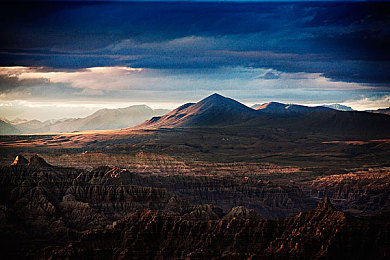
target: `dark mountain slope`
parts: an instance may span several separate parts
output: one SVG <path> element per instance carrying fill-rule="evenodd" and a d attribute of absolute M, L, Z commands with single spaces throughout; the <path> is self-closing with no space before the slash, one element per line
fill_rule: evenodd
<path fill-rule="evenodd" d="M 289 133 L 295 133 L 302 136 L 312 135 L 315 134 L 323 138 L 335 138 L 343 140 L 352 140 L 371 139 L 390 138 L 390 116 L 381 114 L 376 114 L 357 111 L 338 111 L 330 109 L 326 110 L 311 111 L 303 113 L 297 113 L 293 112 L 289 114 L 283 113 L 276 113 L 272 114 L 268 113 L 267 114 L 246 122 L 241 125 L 242 127 L 261 128 L 280 128 L 284 129 Z"/>
<path fill-rule="evenodd" d="M 276 115 L 285 115 L 289 116 L 306 114 L 309 113 L 317 111 L 333 111 L 333 109 L 322 106 L 313 107 L 309 107 L 300 105 L 290 104 L 284 104 L 276 102 L 269 102 L 271 103 L 266 103 L 261 105 L 255 106 L 254 109 L 262 112 L 267 114 Z"/>
<path fill-rule="evenodd" d="M 299 123 L 303 128 L 299 128 L 299 124 L 295 124 L 294 128 L 308 131 L 329 134 L 343 138 L 350 139 L 369 139 L 390 138 L 390 116 L 379 114 L 372 114 L 364 112 L 352 111 L 333 111 L 331 112 L 315 112 L 310 114 L 305 117 L 300 118 Z"/>
<path fill-rule="evenodd" d="M 388 108 L 382 109 L 372 110 L 368 110 L 365 112 L 377 113 L 381 114 L 385 114 L 390 115 L 390 107 Z"/>
<path fill-rule="evenodd" d="M 289 133 L 293 133 L 303 136 L 316 134 L 325 138 L 362 139 L 390 138 L 390 117 L 386 115 L 355 111 L 340 111 L 322 106 L 314 107 L 310 107 L 298 105 L 288 105 L 276 102 L 272 102 L 257 106 L 255 110 L 248 107 L 232 99 L 224 97 L 218 94 L 214 94 L 195 104 L 188 103 L 161 117 L 153 118 L 136 127 L 136 129 L 178 128 L 207 127 L 222 127 L 237 128 L 242 133 L 250 129 L 258 129 L 259 134 L 263 129 L 283 129 Z"/>

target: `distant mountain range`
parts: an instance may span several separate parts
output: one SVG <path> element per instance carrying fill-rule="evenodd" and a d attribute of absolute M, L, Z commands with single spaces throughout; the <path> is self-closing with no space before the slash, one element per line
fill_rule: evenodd
<path fill-rule="evenodd" d="M 287 110 L 283 112 L 283 106 L 286 110 L 290 109 L 290 112 L 296 108 L 299 107 L 308 108 L 310 108 L 305 110 L 310 111 L 311 108 L 320 109 L 325 108 L 329 108 L 340 111 L 358 111 L 356 110 L 355 110 L 351 107 L 345 105 L 339 104 L 331 104 L 314 107 L 309 107 L 291 104 L 286 104 L 275 102 L 269 102 L 271 103 L 260 104 L 256 104 L 252 106 L 252 108 L 257 110 L 262 109 L 265 111 L 273 109 L 274 110 L 279 109 L 279 112 L 282 113 L 286 112 L 287 114 Z M 385 109 L 369 110 L 364 110 L 364 112 L 376 113 L 385 114 L 390 114 L 390 107 Z"/>
<path fill-rule="evenodd" d="M 302 107 L 308 107 L 306 106 L 297 105 L 291 104 L 286 104 L 275 102 L 269 102 L 271 103 L 257 104 L 253 105 L 252 107 L 253 109 L 257 109 L 264 108 L 269 106 L 274 107 L 283 107 L 281 106 L 293 108 L 297 106 Z M 356 111 L 352 108 L 341 104 L 329 104 L 327 105 L 317 106 L 317 108 L 330 108 L 335 110 L 344 111 Z M 313 107 L 309 107 L 307 108 L 311 108 Z"/>
<path fill-rule="evenodd" d="M 0 134 L 4 135 L 7 134 L 26 134 L 50 132 L 68 132 L 90 130 L 105 130 L 125 128 L 137 125 L 151 117 L 166 114 L 171 110 L 161 109 L 153 109 L 145 105 L 135 105 L 130 107 L 114 109 L 102 109 L 84 118 L 72 118 L 56 120 L 48 120 L 43 122 L 36 120 L 32 120 L 28 121 L 19 119 L 11 121 L 3 119 L 0 122 Z"/>
<path fill-rule="evenodd" d="M 348 106 L 343 105 L 339 104 L 331 104 L 329 105 L 322 105 L 325 107 L 331 108 L 336 110 L 343 111 L 355 111 L 354 109 Z"/>
<path fill-rule="evenodd" d="M 273 102 L 255 106 L 251 108 L 230 98 L 227 98 L 215 93 L 202 100 L 197 103 L 187 103 L 167 114 L 160 117 L 154 117 L 151 119 L 138 126 L 140 128 L 178 127 L 201 126 L 229 125 L 242 123 L 266 114 L 277 116 L 283 115 L 287 116 L 300 115 L 316 111 L 334 111 L 333 109 L 319 106 L 320 107 L 309 107 L 298 105 L 289 105 Z"/>
<path fill-rule="evenodd" d="M 15 127 L 11 124 L 3 120 L 0 120 L 0 135 L 14 135 L 21 134 L 21 131 Z"/>
<path fill-rule="evenodd" d="M 158 117 L 154 117 L 133 128 L 136 129 L 183 128 L 211 127 L 215 128 L 236 127 L 256 129 L 265 128 L 284 129 L 289 132 L 298 132 L 302 134 L 329 134 L 334 136 L 338 136 L 352 138 L 372 138 L 388 136 L 390 129 L 390 117 L 386 115 L 357 111 L 340 111 L 330 108 L 322 106 L 312 107 L 290 104 L 290 105 L 274 102 L 272 102 L 250 108 L 232 99 L 224 97 L 218 94 L 214 94 L 196 103 L 189 103 L 182 106 L 163 116 Z"/>
<path fill-rule="evenodd" d="M 377 113 L 390 115 L 390 107 L 385 109 L 370 110 L 366 110 L 366 112 Z"/>
<path fill-rule="evenodd" d="M 254 109 L 260 111 L 264 113 L 282 115 L 299 115 L 308 113 L 316 111 L 332 111 L 333 109 L 324 106 L 310 107 L 300 105 L 290 104 L 286 104 L 275 102 L 269 102 L 271 103 L 267 103 L 260 105 L 259 105 L 252 107 Z"/>
<path fill-rule="evenodd" d="M 287 129 L 292 131 L 331 133 L 352 136 L 380 136 L 390 130 L 390 117 L 386 115 L 378 115 L 389 113 L 389 109 L 383 109 L 366 112 L 356 111 L 350 111 L 351 108 L 339 104 L 311 107 L 301 105 L 272 102 L 254 106 L 251 108 L 237 101 L 215 93 L 196 103 L 187 103 L 172 111 L 160 109 L 155 110 L 145 105 L 139 105 L 116 109 L 102 109 L 85 118 L 75 118 L 56 120 L 50 120 L 43 122 L 36 120 L 27 121 L 18 119 L 13 121 L 0 120 L 0 134 L 25 134 L 51 132 L 68 132 L 90 130 L 107 130 L 125 128 L 148 129 L 187 127 L 220 127 L 237 126 L 254 128 L 259 127 L 270 127 Z"/>

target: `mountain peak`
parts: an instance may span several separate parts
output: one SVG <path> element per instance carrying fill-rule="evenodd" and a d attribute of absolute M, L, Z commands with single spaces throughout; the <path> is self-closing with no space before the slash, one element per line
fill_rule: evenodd
<path fill-rule="evenodd" d="M 225 97 L 217 93 L 214 93 L 209 96 L 204 99 L 212 98 L 214 99 L 221 98 L 225 98 Z"/>
<path fill-rule="evenodd" d="M 197 103 L 195 104 L 212 104 L 210 103 L 218 104 L 218 105 L 222 104 L 226 102 L 230 102 L 235 101 L 233 102 L 240 103 L 233 99 L 225 97 L 217 93 L 215 93 L 203 99 Z"/>
<path fill-rule="evenodd" d="M 193 108 L 197 107 L 198 108 L 200 109 L 209 108 L 213 106 L 220 109 L 224 109 L 226 108 L 230 110 L 231 109 L 243 111 L 247 111 L 254 112 L 254 110 L 231 98 L 225 97 L 217 93 L 215 93 L 211 95 L 194 104 Z"/>
<path fill-rule="evenodd" d="M 147 121 L 138 127 L 151 127 L 155 128 L 168 127 L 181 127 L 226 125 L 227 124 L 241 123 L 258 116 L 258 113 L 254 110 L 233 99 L 225 97 L 217 93 L 215 93 L 194 104 L 192 103 L 186 104 L 161 117 Z"/>
<path fill-rule="evenodd" d="M 29 167 L 38 168 L 44 168 L 51 167 L 51 165 L 47 163 L 44 159 L 36 154 L 30 158 Z"/>
<path fill-rule="evenodd" d="M 15 159 L 11 165 L 22 166 L 26 166 L 30 163 L 29 162 L 25 157 L 21 155 L 17 155 L 15 158 Z"/>

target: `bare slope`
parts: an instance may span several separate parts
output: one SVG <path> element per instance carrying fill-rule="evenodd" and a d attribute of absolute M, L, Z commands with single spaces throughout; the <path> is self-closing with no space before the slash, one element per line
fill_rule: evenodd
<path fill-rule="evenodd" d="M 196 103 L 189 103 L 184 105 L 161 117 L 156 117 L 149 120 L 138 126 L 138 128 L 157 128 L 166 127 L 170 128 L 179 127 L 192 127 L 207 126 L 228 125 L 241 123 L 258 116 L 258 113 L 254 110 L 232 99 L 224 97 L 216 93 Z"/>
<path fill-rule="evenodd" d="M 247 131 L 242 128 L 258 129 L 259 133 L 263 129 L 283 129 L 290 133 L 294 132 L 302 136 L 313 134 L 320 134 L 320 135 L 346 139 L 362 139 L 388 138 L 390 131 L 390 117 L 386 115 L 355 111 L 340 111 L 322 106 L 314 107 L 310 107 L 292 104 L 288 105 L 276 102 L 272 102 L 257 106 L 256 110 L 248 107 L 232 99 L 224 97 L 218 94 L 214 94 L 196 103 L 188 103 L 161 117 L 155 117 L 136 127 L 138 129 L 178 128 L 225 127 L 233 128 L 240 127 L 240 132 Z"/>

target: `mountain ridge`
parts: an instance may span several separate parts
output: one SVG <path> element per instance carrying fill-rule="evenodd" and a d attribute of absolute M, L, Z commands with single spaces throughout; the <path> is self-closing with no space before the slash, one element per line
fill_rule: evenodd
<path fill-rule="evenodd" d="M 331 134 L 340 138 L 388 138 L 390 130 L 390 118 L 388 115 L 376 114 L 359 111 L 340 111 L 330 108 L 322 106 L 312 107 L 274 102 L 265 103 L 252 109 L 246 106 L 233 99 L 227 98 L 215 93 L 196 103 L 189 103 L 181 106 L 164 116 L 152 118 L 137 126 L 129 129 L 133 129 L 188 128 L 210 127 L 215 128 L 221 127 L 260 128 L 275 128 L 284 129 L 288 132 L 307 133 L 319 133 L 328 135 Z M 381 124 L 380 128 L 376 127 Z"/>
<path fill-rule="evenodd" d="M 270 102 L 261 105 L 255 106 L 257 105 L 253 106 L 255 110 L 270 114 L 279 115 L 299 115 L 317 111 L 330 111 L 334 110 L 334 109 L 321 106 L 310 107 L 301 105 L 291 104 L 285 104 L 277 102 Z"/>
<path fill-rule="evenodd" d="M 17 135 L 21 133 L 21 131 L 10 123 L 7 122 L 3 120 L 0 120 L 0 135 Z"/>
<path fill-rule="evenodd" d="M 129 107 L 113 109 L 101 109 L 84 118 L 68 118 L 56 120 L 55 119 L 42 122 L 38 120 L 31 120 L 29 121 L 19 120 L 13 125 L 11 120 L 10 122 L 2 121 L 0 126 L 1 134 L 28 134 L 48 132 L 68 132 L 90 130 L 110 130 L 130 127 L 136 125 L 153 116 L 162 115 L 170 111 L 166 109 L 153 109 L 145 105 L 135 105 Z"/>
<path fill-rule="evenodd" d="M 390 107 L 388 108 L 381 109 L 371 110 L 366 110 L 366 112 L 375 113 L 390 115 Z"/>
<path fill-rule="evenodd" d="M 345 105 L 334 103 L 336 104 L 322 105 L 325 107 L 331 108 L 336 110 L 343 111 L 356 111 L 353 108 Z"/>

